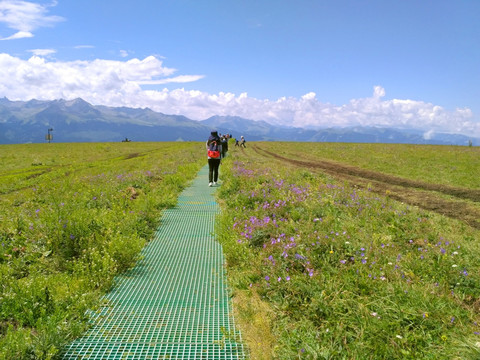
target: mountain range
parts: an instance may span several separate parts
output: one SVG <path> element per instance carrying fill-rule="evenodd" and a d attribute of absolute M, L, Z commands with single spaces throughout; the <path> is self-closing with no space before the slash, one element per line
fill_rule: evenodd
<path fill-rule="evenodd" d="M 210 131 L 214 129 L 223 134 L 228 133 L 238 138 L 242 135 L 249 141 L 291 141 L 334 142 L 383 143 L 433 144 L 448 145 L 480 145 L 480 139 L 457 134 L 448 134 L 434 133 L 426 138 L 423 131 L 412 129 L 401 129 L 370 127 L 359 127 L 316 129 L 310 129 L 275 126 L 264 121 L 256 121 L 233 116 L 214 116 L 202 121 L 193 120 L 181 115 L 166 115 L 147 108 L 141 109 L 137 108 L 96 106 L 90 104 L 82 99 L 42 101 L 38 100 L 22 101 L 11 101 L 6 98 L 0 98 L 0 144 L 31 143 L 45 142 L 49 128 L 54 142 L 112 142 L 121 141 L 127 138 L 133 141 L 202 141 L 209 137 Z"/>

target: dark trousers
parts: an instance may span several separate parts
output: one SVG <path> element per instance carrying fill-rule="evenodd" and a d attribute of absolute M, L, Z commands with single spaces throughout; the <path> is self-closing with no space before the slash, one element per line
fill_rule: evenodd
<path fill-rule="evenodd" d="M 217 182 L 218 178 L 218 172 L 220 163 L 220 159 L 208 159 L 209 169 L 209 182 Z"/>

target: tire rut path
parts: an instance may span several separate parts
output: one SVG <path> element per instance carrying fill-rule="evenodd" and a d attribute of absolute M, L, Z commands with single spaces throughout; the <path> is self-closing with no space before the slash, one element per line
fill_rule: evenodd
<path fill-rule="evenodd" d="M 367 188 L 377 193 L 388 196 L 398 201 L 462 221 L 475 228 L 480 230 L 480 210 L 467 202 L 480 203 L 480 190 L 455 187 L 439 184 L 428 183 L 399 177 L 326 160 L 301 160 L 279 155 L 255 145 L 254 149 L 259 155 L 272 157 L 277 160 L 287 162 L 296 167 L 323 171 L 332 176 L 363 188 Z M 436 193 L 452 196 L 452 200 L 443 199 Z"/>

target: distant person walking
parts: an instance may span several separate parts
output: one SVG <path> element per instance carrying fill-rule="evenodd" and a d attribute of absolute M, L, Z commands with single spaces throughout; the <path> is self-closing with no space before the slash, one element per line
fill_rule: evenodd
<path fill-rule="evenodd" d="M 240 146 L 244 148 L 246 148 L 246 144 L 245 146 L 246 141 L 244 137 L 245 136 L 241 136 Z"/>
<path fill-rule="evenodd" d="M 228 150 L 228 140 L 229 142 L 228 134 L 227 134 L 221 137 L 222 143 L 221 141 L 222 148 L 222 158 L 225 158 L 227 154 Z"/>
<path fill-rule="evenodd" d="M 218 177 L 220 162 L 221 162 L 222 146 L 221 140 L 217 132 L 218 131 L 212 131 L 211 134 L 206 143 L 207 154 L 209 169 L 209 187 L 217 185 Z"/>

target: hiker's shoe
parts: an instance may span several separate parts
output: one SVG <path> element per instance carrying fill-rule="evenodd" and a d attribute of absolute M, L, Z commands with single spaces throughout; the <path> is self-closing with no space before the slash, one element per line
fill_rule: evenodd
<path fill-rule="evenodd" d="M 213 182 L 213 185 L 216 186 L 217 186 L 217 182 Z"/>
<path fill-rule="evenodd" d="M 213 183 L 211 181 L 209 184 L 209 187 L 212 187 L 213 185 Z"/>

